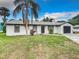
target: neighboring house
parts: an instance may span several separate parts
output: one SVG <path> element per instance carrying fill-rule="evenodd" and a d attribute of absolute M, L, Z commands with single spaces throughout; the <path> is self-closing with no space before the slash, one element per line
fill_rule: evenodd
<path fill-rule="evenodd" d="M 74 27 L 73 25 L 73 33 L 79 33 L 79 25 L 75 25 Z"/>
<path fill-rule="evenodd" d="M 71 33 L 69 34 L 73 33 L 72 29 L 73 31 L 73 27 L 70 23 L 64 22 L 35 22 L 29 23 L 27 32 L 29 33 L 26 34 L 25 26 L 24 28 L 23 21 L 11 20 L 13 21 L 8 21 L 6 24 L 6 34 L 7 36 L 20 35 L 30 35 L 30 30 L 35 29 L 36 30 L 35 34 L 49 34 L 49 28 L 51 28 L 53 32 L 51 33 L 54 34 L 52 33 L 56 34 L 54 33 L 58 34 L 60 34 Z"/>

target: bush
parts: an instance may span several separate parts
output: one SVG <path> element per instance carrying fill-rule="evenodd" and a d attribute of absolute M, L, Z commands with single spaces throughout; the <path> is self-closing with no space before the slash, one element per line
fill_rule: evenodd
<path fill-rule="evenodd" d="M 51 28 L 49 28 L 49 34 L 53 34 L 53 29 Z"/>

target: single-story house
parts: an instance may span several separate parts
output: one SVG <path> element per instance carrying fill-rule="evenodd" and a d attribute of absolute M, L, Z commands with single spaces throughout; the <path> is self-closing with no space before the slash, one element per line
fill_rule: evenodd
<path fill-rule="evenodd" d="M 70 23 L 66 22 L 45 22 L 41 21 L 37 22 L 29 22 L 27 32 L 26 34 L 26 30 L 24 26 L 23 21 L 19 20 L 20 21 L 14 20 L 11 21 L 8 21 L 6 24 L 6 35 L 8 36 L 21 35 L 30 35 L 30 31 L 33 29 L 37 30 L 36 31 L 35 33 L 36 35 L 39 34 L 48 34 L 53 33 L 51 34 L 55 33 L 53 34 L 57 33 L 55 34 L 60 34 L 71 33 L 69 34 L 73 33 L 72 29 L 73 31 L 73 27 Z M 51 30 L 50 31 L 50 29 L 51 29 Z"/>
<path fill-rule="evenodd" d="M 73 33 L 79 33 L 79 25 L 75 25 L 74 27 L 73 25 Z"/>

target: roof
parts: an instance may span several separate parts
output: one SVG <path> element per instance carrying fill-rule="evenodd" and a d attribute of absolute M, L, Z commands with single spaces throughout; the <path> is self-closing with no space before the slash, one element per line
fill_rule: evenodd
<path fill-rule="evenodd" d="M 79 25 L 75 25 L 74 27 L 79 27 Z"/>
<path fill-rule="evenodd" d="M 29 25 L 61 25 L 66 23 L 68 22 L 43 22 L 37 21 L 39 22 L 31 22 L 33 23 L 29 22 Z M 6 22 L 7 25 L 13 25 L 18 24 L 19 25 L 23 24 L 23 21 L 21 20 L 14 20 Z"/>

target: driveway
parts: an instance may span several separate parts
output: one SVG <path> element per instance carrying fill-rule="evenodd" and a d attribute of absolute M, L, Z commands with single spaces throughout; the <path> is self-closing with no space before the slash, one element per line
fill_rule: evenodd
<path fill-rule="evenodd" d="M 63 35 L 75 42 L 79 44 L 79 35 L 75 34 L 65 34 Z"/>

